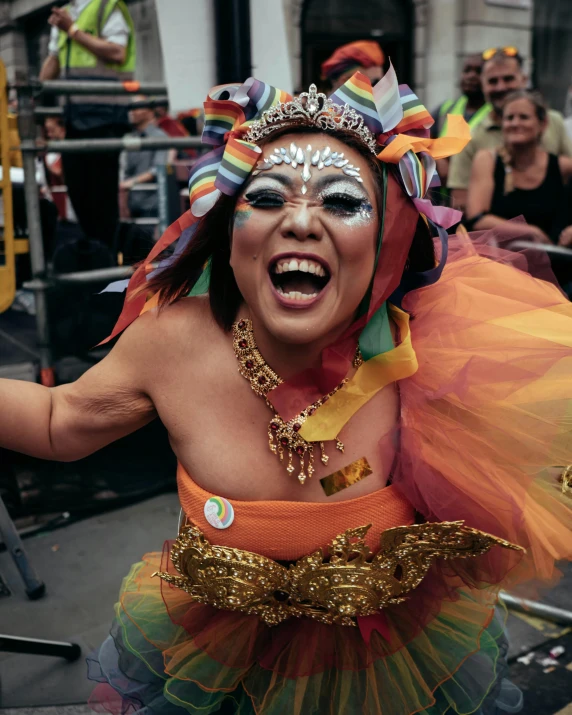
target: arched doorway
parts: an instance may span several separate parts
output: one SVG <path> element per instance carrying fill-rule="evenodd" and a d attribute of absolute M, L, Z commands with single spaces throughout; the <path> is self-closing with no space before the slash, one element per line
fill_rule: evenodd
<path fill-rule="evenodd" d="M 312 82 L 317 82 L 320 77 L 320 65 L 340 45 L 357 40 L 370 39 L 378 42 L 383 49 L 387 58 L 391 59 L 401 82 L 411 83 L 412 76 L 412 39 L 414 23 L 413 3 L 409 0 L 362 0 L 351 2 L 347 0 L 305 0 L 302 9 L 301 23 L 302 71 L 302 83 L 305 88 Z"/>

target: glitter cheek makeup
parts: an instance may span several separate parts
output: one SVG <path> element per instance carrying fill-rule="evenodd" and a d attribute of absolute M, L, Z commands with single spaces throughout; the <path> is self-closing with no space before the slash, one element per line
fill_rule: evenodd
<path fill-rule="evenodd" d="M 234 226 L 237 228 L 243 228 L 246 223 L 251 216 L 253 211 L 249 203 L 245 199 L 240 199 L 236 205 L 234 216 Z"/>

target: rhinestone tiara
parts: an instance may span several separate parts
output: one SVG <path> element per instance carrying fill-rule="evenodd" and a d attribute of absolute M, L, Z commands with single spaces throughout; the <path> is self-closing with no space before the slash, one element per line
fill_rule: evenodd
<path fill-rule="evenodd" d="M 316 85 L 311 84 L 308 92 L 304 92 L 289 102 L 278 104 L 263 112 L 261 118 L 252 122 L 249 126 L 243 140 L 254 143 L 280 129 L 295 126 L 313 126 L 325 131 L 345 130 L 353 134 L 374 154 L 378 153 L 377 142 L 374 135 L 365 124 L 363 116 L 356 111 L 347 104 L 341 105 L 334 103 L 322 93 L 318 93 Z"/>

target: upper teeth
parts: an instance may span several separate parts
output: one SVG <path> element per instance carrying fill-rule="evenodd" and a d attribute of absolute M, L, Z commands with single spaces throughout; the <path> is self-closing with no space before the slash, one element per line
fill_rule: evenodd
<path fill-rule="evenodd" d="M 317 262 L 307 259 L 298 260 L 294 259 L 279 260 L 275 267 L 275 273 L 282 273 L 296 271 L 311 273 L 318 276 L 325 277 L 326 273 L 322 265 Z"/>

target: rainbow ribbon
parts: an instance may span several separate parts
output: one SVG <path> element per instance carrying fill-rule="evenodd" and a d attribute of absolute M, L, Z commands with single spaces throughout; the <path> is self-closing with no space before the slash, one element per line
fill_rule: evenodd
<path fill-rule="evenodd" d="M 189 178 L 190 210 L 168 228 L 145 261 L 139 266 L 128 285 L 124 308 L 111 336 L 105 342 L 118 334 L 140 314 L 146 302 L 144 287 L 151 263 L 169 246 L 180 238 L 176 253 L 180 253 L 192 238 L 197 221 L 213 207 L 221 195 L 234 196 L 250 175 L 262 154 L 261 148 L 242 139 L 252 122 L 260 118 L 263 112 L 280 103 L 291 101 L 290 94 L 251 77 L 245 83 L 219 85 L 212 90 L 204 104 L 205 121 L 202 141 L 214 148 L 194 165 Z M 368 77 L 357 72 L 331 96 L 331 100 L 340 105 L 347 104 L 361 115 L 383 149 L 377 156 L 380 161 L 395 165 L 395 175 L 420 212 L 439 227 L 448 228 L 461 219 L 460 213 L 444 207 L 434 207 L 424 197 L 430 186 L 438 185 L 436 159 L 447 157 L 461 150 L 470 139 L 469 127 L 461 116 L 448 115 L 447 135 L 433 140 L 428 136 L 433 120 L 418 98 L 407 85 L 399 85 L 394 69 L 392 65 L 386 75 L 373 87 Z"/>
<path fill-rule="evenodd" d="M 461 116 L 451 116 L 448 121 L 447 135 L 432 140 L 428 132 L 434 120 L 414 92 L 406 85 L 399 85 L 393 66 L 389 70 L 373 88 L 368 77 L 358 71 L 330 97 L 331 101 L 342 106 L 347 104 L 362 116 L 366 125 L 383 148 L 377 156 L 379 160 L 396 165 L 396 175 L 406 192 L 414 201 L 423 199 L 430 187 L 438 185 L 436 159 L 444 158 L 460 151 L 470 139 L 469 127 Z M 292 100 L 290 94 L 250 77 L 244 84 L 227 84 L 214 87 L 204 104 L 205 118 L 203 142 L 215 148 L 194 165 L 189 182 L 189 188 L 192 214 L 196 217 L 204 216 L 214 205 L 221 194 L 234 195 L 248 178 L 261 155 L 260 146 L 241 140 L 252 122 L 260 118 L 263 112 L 278 104 Z M 455 222 L 451 213 L 447 222 L 451 225 Z M 427 206 L 418 205 L 419 210 L 424 213 Z"/>
<path fill-rule="evenodd" d="M 366 124 L 383 148 L 377 156 L 380 160 L 397 166 L 397 177 L 407 194 L 415 201 L 424 198 L 429 188 L 440 185 L 436 169 L 436 160 L 450 156 L 461 151 L 470 139 L 470 129 L 462 116 L 449 116 L 446 136 L 435 139 L 430 139 L 429 130 L 434 121 L 415 93 L 405 84 L 399 85 L 394 68 L 391 64 L 389 70 L 373 88 L 368 77 L 357 72 L 329 98 L 339 105 L 347 104 L 362 115 Z M 455 222 L 450 215 L 450 226 Z M 454 214 L 458 221 L 461 215 Z"/>
<path fill-rule="evenodd" d="M 194 166 L 189 179 L 189 189 L 192 214 L 196 217 L 204 216 L 214 205 L 222 193 L 231 196 L 237 193 L 252 171 L 261 155 L 261 149 L 257 145 L 241 140 L 240 136 L 244 135 L 252 121 L 261 116 L 263 112 L 280 103 L 289 101 L 293 98 L 287 93 L 251 77 L 243 85 L 231 84 L 219 85 L 212 90 L 204 104 L 205 120 L 202 138 L 203 143 L 217 147 L 205 156 Z"/>

